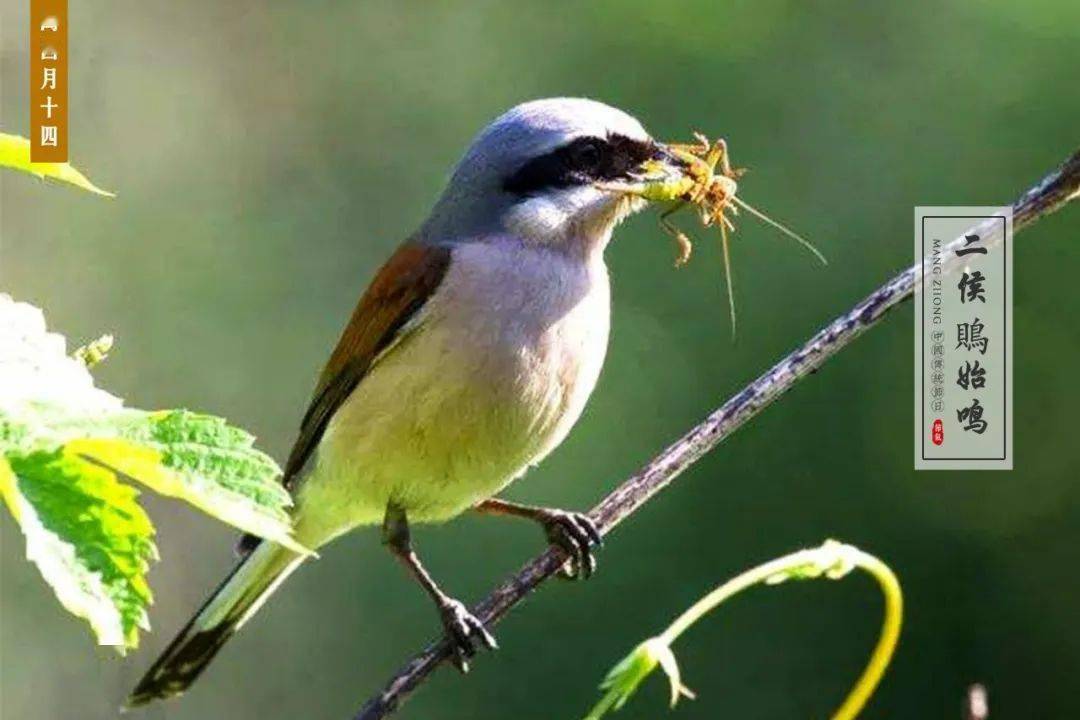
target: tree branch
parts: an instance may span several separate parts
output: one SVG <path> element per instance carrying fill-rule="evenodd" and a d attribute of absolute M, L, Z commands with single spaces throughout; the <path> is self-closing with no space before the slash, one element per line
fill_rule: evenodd
<path fill-rule="evenodd" d="M 748 385 L 608 495 L 590 513 L 603 535 L 608 533 L 695 462 L 810 373 L 821 367 L 825 361 L 883 318 L 887 311 L 913 296 L 920 268 L 917 264 L 895 276 Z M 1021 196 L 1013 205 L 1015 234 L 1080 196 L 1080 150 L 1075 151 L 1065 163 Z M 566 559 L 562 551 L 550 547 L 493 590 L 472 612 L 489 627 L 498 622 L 515 605 L 557 571 Z M 438 640 L 413 657 L 359 712 L 353 720 L 377 720 L 389 716 L 451 653 L 445 640 Z M 960 237 L 945 248 L 942 256 L 963 245 Z"/>

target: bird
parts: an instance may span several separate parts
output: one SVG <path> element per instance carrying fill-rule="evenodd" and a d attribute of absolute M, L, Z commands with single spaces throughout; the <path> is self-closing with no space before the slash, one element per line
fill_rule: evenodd
<path fill-rule="evenodd" d="M 549 542 L 565 551 L 567 576 L 589 577 L 602 535 L 587 514 L 502 500 L 498 494 L 561 444 L 583 412 L 604 365 L 609 333 L 610 287 L 604 253 L 618 224 L 647 205 L 640 188 L 687 177 L 687 160 L 652 138 L 639 121 L 618 108 L 586 98 L 548 98 L 521 103 L 499 116 L 473 139 L 423 223 L 384 263 L 363 294 L 322 371 L 282 475 L 293 498 L 293 535 L 297 542 L 313 550 L 360 526 L 382 526 L 382 542 L 433 599 L 458 668 L 465 672 L 476 651 L 497 647 L 485 625 L 431 577 L 410 538 L 410 524 L 443 522 L 469 511 L 530 519 L 540 524 Z M 182 694 L 228 641 L 306 557 L 271 541 L 247 537 L 239 563 L 149 669 L 127 699 L 127 708 Z"/>

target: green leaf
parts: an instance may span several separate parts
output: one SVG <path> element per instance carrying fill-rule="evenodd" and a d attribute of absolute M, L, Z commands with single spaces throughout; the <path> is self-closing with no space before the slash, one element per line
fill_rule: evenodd
<path fill-rule="evenodd" d="M 79 171 L 68 163 L 34 163 L 30 161 L 30 141 L 26 138 L 16 135 L 0 133 L 0 166 L 22 171 L 43 178 L 50 178 L 71 184 L 93 193 L 107 197 L 116 197 L 113 193 L 103 190 L 95 185 Z"/>
<path fill-rule="evenodd" d="M 124 408 L 120 399 L 95 387 L 83 359 L 66 355 L 64 338 L 47 332 L 41 311 L 0 294 L 0 451 L 23 453 L 64 449 L 69 455 L 81 455 L 139 482 L 162 494 L 184 500 L 231 525 L 283 544 L 298 552 L 307 552 L 290 538 L 290 496 L 278 480 L 281 470 L 271 457 L 254 448 L 254 436 L 216 417 L 181 410 L 153 412 Z"/>
<path fill-rule="evenodd" d="M 136 503 L 137 491 L 123 481 L 134 480 L 161 494 L 183 500 L 222 521 L 305 554 L 310 552 L 291 538 L 290 496 L 278 480 L 281 471 L 274 460 L 254 447 L 254 436 L 216 417 L 180 410 L 150 412 L 124 407 L 120 399 L 96 387 L 87 368 L 88 360 L 101 360 L 106 349 L 100 341 L 69 358 L 63 337 L 47 332 L 42 311 L 0 293 L 0 483 L 6 503 L 26 536 L 28 558 L 35 562 L 65 608 L 89 621 L 100 642 L 124 649 L 137 644 L 137 629 L 147 627 L 145 611 L 151 596 L 145 580 L 146 565 L 154 555 L 151 523 Z"/>
<path fill-rule="evenodd" d="M 121 429 L 118 437 L 78 438 L 64 444 L 66 450 L 92 460 L 144 484 L 160 494 L 184 500 L 226 523 L 276 542 L 302 554 L 311 552 L 291 539 L 290 518 L 284 508 L 291 506 L 291 497 L 276 479 L 280 472 L 272 459 L 250 446 L 250 435 L 240 433 L 217 418 L 183 411 L 173 411 L 166 413 L 146 413 L 141 422 L 129 424 Z M 220 424 L 223 432 L 220 436 L 182 441 L 172 434 L 184 427 L 199 435 L 199 425 L 207 423 Z M 163 424 L 168 427 L 163 441 L 159 439 Z"/>
<path fill-rule="evenodd" d="M 662 637 L 658 636 L 646 640 L 637 646 L 611 669 L 599 687 L 605 694 L 584 720 L 598 720 L 609 711 L 618 711 L 631 698 L 645 678 L 659 665 L 669 679 L 670 707 L 674 708 L 681 697 L 695 698 L 694 693 L 682 684 L 681 675 L 675 656 L 668 643 Z"/>
<path fill-rule="evenodd" d="M 117 646 L 121 651 L 138 646 L 138 628 L 149 629 L 146 609 L 152 599 L 145 575 L 151 560 L 157 557 L 150 520 L 136 502 L 137 490 L 118 482 L 113 474 L 82 459 L 57 452 L 8 457 L 0 471 L 0 487 L 6 503 L 26 537 L 26 557 L 35 563 L 63 606 L 74 615 L 87 619 L 100 644 Z"/>

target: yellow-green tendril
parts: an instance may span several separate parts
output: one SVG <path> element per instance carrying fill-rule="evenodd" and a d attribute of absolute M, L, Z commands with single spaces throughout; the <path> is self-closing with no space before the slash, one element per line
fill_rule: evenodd
<path fill-rule="evenodd" d="M 833 716 L 833 720 L 850 720 L 856 717 L 873 693 L 890 661 L 897 643 L 902 621 L 902 594 L 898 580 L 889 567 L 875 557 L 853 546 L 827 539 L 819 548 L 802 550 L 758 566 L 717 587 L 684 612 L 662 633 L 641 643 L 609 672 L 600 687 L 605 693 L 584 720 L 597 720 L 609 711 L 621 708 L 645 678 L 659 665 L 669 678 L 672 708 L 680 696 L 694 697 L 684 685 L 670 644 L 700 619 L 732 596 L 757 584 L 777 584 L 786 580 L 818 578 L 840 579 L 857 567 L 871 574 L 878 583 L 885 598 L 884 618 L 879 640 L 863 673 Z"/>

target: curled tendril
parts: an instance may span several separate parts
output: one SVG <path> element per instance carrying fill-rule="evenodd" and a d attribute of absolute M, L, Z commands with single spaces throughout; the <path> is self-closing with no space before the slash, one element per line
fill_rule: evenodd
<path fill-rule="evenodd" d="M 662 634 L 646 639 L 611 669 L 599 688 L 605 693 L 584 720 L 598 720 L 610 710 L 618 710 L 629 700 L 644 679 L 659 666 L 668 677 L 670 688 L 670 703 L 673 708 L 681 696 L 693 698 L 694 694 L 683 685 L 680 671 L 671 647 L 675 639 L 702 617 L 734 595 L 756 584 L 773 585 L 788 581 L 820 578 L 841 579 L 857 568 L 863 569 L 877 580 L 885 599 L 885 616 L 879 640 L 863 673 L 833 716 L 833 720 L 853 720 L 865 705 L 882 677 L 896 647 L 902 620 L 902 595 L 897 577 L 883 562 L 853 546 L 829 539 L 817 548 L 801 550 L 756 567 L 719 586 L 683 613 Z"/>

